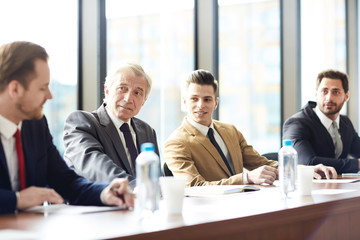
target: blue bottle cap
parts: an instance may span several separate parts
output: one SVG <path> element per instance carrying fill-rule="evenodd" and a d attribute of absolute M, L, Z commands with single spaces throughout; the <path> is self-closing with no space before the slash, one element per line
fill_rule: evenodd
<path fill-rule="evenodd" d="M 141 146 L 141 152 L 150 151 L 155 151 L 155 148 L 153 143 L 143 143 Z"/>
<path fill-rule="evenodd" d="M 284 140 L 283 141 L 283 146 L 292 146 L 292 140 L 286 139 Z"/>

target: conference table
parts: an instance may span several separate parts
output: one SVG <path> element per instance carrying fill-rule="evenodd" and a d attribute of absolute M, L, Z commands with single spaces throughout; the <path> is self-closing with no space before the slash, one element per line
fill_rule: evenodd
<path fill-rule="evenodd" d="M 101 211 L 77 213 L 48 213 L 22 212 L 14 214 L 0 215 L 0 236 L 19 236 L 19 239 L 154 239 L 158 240 L 165 239 L 286 239 L 360 239 L 360 177 L 340 177 L 336 180 L 329 180 L 313 181 L 312 195 L 304 196 L 295 195 L 287 199 L 280 194 L 278 187 L 272 185 L 260 186 L 260 191 L 248 192 L 206 197 L 184 197 L 183 215 L 168 216 L 164 210 L 162 201 L 160 211 L 140 220 L 136 211 L 124 210 Z"/>

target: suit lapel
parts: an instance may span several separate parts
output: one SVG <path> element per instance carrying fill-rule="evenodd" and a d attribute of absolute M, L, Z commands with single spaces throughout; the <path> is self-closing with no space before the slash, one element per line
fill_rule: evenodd
<path fill-rule="evenodd" d="M 11 189 L 11 186 L 9 174 L 6 160 L 3 148 L 2 142 L 0 140 L 0 176 L 1 174 L 0 179 L 4 179 L 4 183 L 3 181 L 0 182 L 0 186 L 3 188 Z"/>
<path fill-rule="evenodd" d="M 349 134 L 350 136 L 349 129 L 353 129 L 346 123 L 346 121 L 343 116 L 340 115 L 339 127 L 340 137 L 342 141 L 343 145 L 343 153 L 346 145 L 347 147 L 349 144 L 349 142 L 347 141 Z M 340 157 L 342 157 L 341 154 Z"/>
<path fill-rule="evenodd" d="M 97 111 L 99 117 L 99 121 L 105 131 L 109 136 L 119 157 L 125 161 L 121 161 L 125 166 L 128 172 L 132 173 L 133 172 L 131 168 L 124 148 L 117 130 L 107 113 L 104 107 L 104 105 L 102 105 Z M 113 159 L 113 161 L 118 161 L 117 164 L 121 164 L 120 163 L 118 159 Z"/>
<path fill-rule="evenodd" d="M 138 152 L 139 154 L 140 152 L 141 143 L 142 144 L 148 141 L 146 137 L 147 137 L 146 132 L 145 132 L 143 127 L 141 127 L 141 122 L 139 122 L 136 118 L 132 118 L 131 124 L 136 134 L 136 141 Z"/>
<path fill-rule="evenodd" d="M 214 126 L 223 140 L 228 150 L 234 168 L 235 174 L 242 171 L 242 167 L 240 166 L 240 162 L 242 161 L 237 161 L 235 160 L 239 158 L 236 153 L 237 153 L 237 145 L 238 143 L 234 137 L 229 132 L 227 128 L 223 127 L 223 125 L 221 125 L 221 123 L 214 121 Z"/>
<path fill-rule="evenodd" d="M 231 174 L 226 165 L 221 157 L 219 153 L 210 141 L 210 140 L 194 127 L 193 127 L 185 118 L 183 123 L 185 128 L 194 139 L 206 149 L 213 158 L 220 166 L 226 173 L 229 176 L 231 176 Z"/>
<path fill-rule="evenodd" d="M 307 106 L 304 108 L 305 112 L 305 114 L 309 116 L 313 121 L 314 122 L 316 122 L 316 126 L 312 126 L 315 128 L 313 129 L 322 129 L 321 131 L 317 130 L 317 134 L 321 134 L 323 135 L 322 138 L 323 139 L 328 142 L 327 143 L 328 145 L 333 147 L 333 150 L 335 150 L 335 147 L 332 138 L 330 134 L 326 128 L 323 124 L 320 119 L 316 113 L 313 109 L 316 105 L 316 103 L 314 104 L 310 102 L 309 102 Z"/>
<path fill-rule="evenodd" d="M 34 146 L 33 144 L 35 143 L 31 137 L 33 134 L 29 131 L 31 131 L 29 127 L 29 121 L 24 121 L 22 122 L 21 133 L 21 138 L 24 156 L 25 165 L 26 179 L 26 186 L 36 185 L 37 181 L 37 174 L 40 174 L 38 167 L 37 169 L 37 164 L 35 161 L 36 158 L 33 157 L 33 152 Z"/>

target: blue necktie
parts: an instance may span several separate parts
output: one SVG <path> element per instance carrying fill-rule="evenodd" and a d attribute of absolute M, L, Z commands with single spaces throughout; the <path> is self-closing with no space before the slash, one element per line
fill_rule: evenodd
<path fill-rule="evenodd" d="M 134 143 L 131 132 L 130 131 L 129 126 L 127 123 L 123 123 L 123 124 L 120 128 L 121 131 L 123 132 L 126 144 L 126 146 L 129 151 L 131 158 L 132 163 L 134 168 L 134 173 L 136 168 L 135 164 L 135 161 L 138 154 L 138 153 L 134 144 Z"/>
<path fill-rule="evenodd" d="M 209 128 L 208 132 L 208 136 L 211 142 L 217 150 L 222 158 L 227 167 L 231 174 L 231 175 L 235 175 L 234 174 L 228 162 L 228 161 L 225 156 L 220 147 L 216 141 L 214 137 L 213 129 L 211 128 Z"/>

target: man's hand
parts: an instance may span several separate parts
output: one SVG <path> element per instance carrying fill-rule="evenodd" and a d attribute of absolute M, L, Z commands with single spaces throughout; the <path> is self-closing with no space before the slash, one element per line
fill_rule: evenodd
<path fill-rule="evenodd" d="M 57 204 L 60 204 L 64 202 L 63 198 L 54 190 L 52 189 L 40 187 L 35 187 L 33 186 L 20 191 L 19 196 L 17 200 L 17 210 L 21 210 L 39 205 L 46 201 Z"/>
<path fill-rule="evenodd" d="M 109 205 L 122 206 L 126 205 L 126 207 L 130 208 L 134 207 L 134 200 L 135 196 L 133 192 L 132 194 L 131 188 L 128 185 L 128 179 L 116 178 L 102 191 L 101 196 L 101 200 L 102 200 L 104 204 Z"/>
<path fill-rule="evenodd" d="M 273 183 L 278 177 L 278 171 L 276 168 L 269 166 L 265 165 L 248 172 L 247 178 L 248 178 L 249 183 L 260 184 L 264 183 L 269 184 L 273 184 Z"/>
<path fill-rule="evenodd" d="M 336 170 L 332 167 L 329 167 L 322 164 L 317 164 L 319 165 L 315 165 L 314 172 L 314 176 L 316 179 L 320 179 L 324 177 L 325 177 L 326 179 L 337 178 L 337 174 Z"/>

